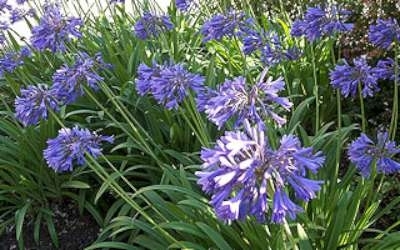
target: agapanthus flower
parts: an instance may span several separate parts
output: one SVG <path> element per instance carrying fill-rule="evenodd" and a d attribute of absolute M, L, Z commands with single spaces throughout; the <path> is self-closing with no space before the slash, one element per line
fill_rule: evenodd
<path fill-rule="evenodd" d="M 392 18 L 388 18 L 390 19 L 379 19 L 376 21 L 376 25 L 372 25 L 370 26 L 368 35 L 370 42 L 376 46 L 381 48 L 384 49 L 389 49 L 394 42 L 399 42 L 400 40 L 400 27 L 396 19 Z"/>
<path fill-rule="evenodd" d="M 61 51 L 65 51 L 66 47 L 66 42 L 70 41 L 72 37 L 80 38 L 82 35 L 79 29 L 82 26 L 83 22 L 80 18 L 70 17 L 66 17 L 61 14 L 59 6 L 54 4 L 48 4 L 44 6 L 44 13 L 40 20 L 39 25 L 33 28 L 32 31 L 31 41 L 33 47 L 41 51 L 49 49 L 53 52 Z"/>
<path fill-rule="evenodd" d="M 26 0 L 16 0 L 17 4 L 21 5 L 25 3 L 26 2 L 28 1 Z"/>
<path fill-rule="evenodd" d="M 163 66 L 153 63 L 152 67 L 150 67 L 143 63 L 141 63 L 138 68 L 138 75 L 135 81 L 135 84 L 137 92 L 142 96 L 143 96 L 151 92 L 152 92 L 153 85 L 154 85 L 152 81 L 153 77 L 159 77 Z"/>
<path fill-rule="evenodd" d="M 344 59 L 344 65 L 336 65 L 335 69 L 330 72 L 330 76 L 331 84 L 335 89 L 340 89 L 341 93 L 346 97 L 350 96 L 352 97 L 356 96 L 359 83 L 362 87 L 362 93 L 363 97 L 372 96 L 380 90 L 378 83 L 378 79 L 376 76 L 372 67 L 368 65 L 368 63 L 365 57 L 361 56 L 353 60 L 353 66 L 348 64 Z"/>
<path fill-rule="evenodd" d="M 220 40 L 224 37 L 231 37 L 235 35 L 244 20 L 244 13 L 240 12 L 231 11 L 226 14 L 219 14 L 215 15 L 210 19 L 204 23 L 201 29 L 201 32 L 203 36 L 203 43 L 211 40 Z"/>
<path fill-rule="evenodd" d="M 0 21 L 0 45 L 5 43 L 6 40 L 5 31 L 7 31 L 9 27 L 9 24 L 8 23 L 4 21 Z"/>
<path fill-rule="evenodd" d="M 60 129 L 57 137 L 47 141 L 47 147 L 44 151 L 44 157 L 49 167 L 58 172 L 72 171 L 75 164 L 81 166 L 85 164 L 85 154 L 88 154 L 95 158 L 96 158 L 100 155 L 102 150 L 101 146 L 102 142 L 107 142 L 112 143 L 114 139 L 113 136 L 105 136 L 99 135 L 95 132 L 92 132 L 87 129 L 80 128 L 76 126 L 71 129 L 69 128 L 64 128 Z"/>
<path fill-rule="evenodd" d="M 199 178 L 198 183 L 206 193 L 211 195 L 210 203 L 214 208 L 218 217 L 223 221 L 243 220 L 248 216 L 253 216 L 260 222 L 265 222 L 268 212 L 271 221 L 275 223 L 283 223 L 286 216 L 295 219 L 297 213 L 301 212 L 303 209 L 291 200 L 286 190 L 292 189 L 296 198 L 305 201 L 315 198 L 323 182 L 306 178 L 308 170 L 315 174 L 323 164 L 325 159 L 321 152 L 314 153 L 311 147 L 303 148 L 298 138 L 292 135 L 283 136 L 278 149 L 272 149 L 269 145 L 268 139 L 263 129 L 258 126 L 251 127 L 248 121 L 244 121 L 244 131 L 227 131 L 225 135 L 218 139 L 214 148 L 203 148 L 201 152 L 202 170 L 195 173 Z"/>
<path fill-rule="evenodd" d="M 177 9 L 179 9 L 181 11 L 187 11 L 194 0 L 175 0 L 176 5 Z"/>
<path fill-rule="evenodd" d="M 30 85 L 25 89 L 21 89 L 21 95 L 16 97 L 15 102 L 16 119 L 20 121 L 24 126 L 35 125 L 41 120 L 46 120 L 48 116 L 49 110 L 58 111 L 58 101 L 53 91 L 49 89 L 47 85 L 43 84 L 36 85 L 38 86 Z"/>
<path fill-rule="evenodd" d="M 336 33 L 340 33 L 344 32 L 349 31 L 353 28 L 353 24 L 344 22 L 351 13 L 351 12 L 346 10 L 340 9 L 336 6 L 331 6 L 326 8 L 316 7 L 309 7 L 307 10 L 303 20 L 295 20 L 292 26 L 291 34 L 296 37 L 305 36 L 308 40 L 312 42 L 316 40 L 325 36 L 331 36 Z"/>
<path fill-rule="evenodd" d="M 382 59 L 378 61 L 377 65 L 374 69 L 374 72 L 375 74 L 378 79 L 387 80 L 395 80 L 395 63 L 393 59 L 391 58 L 385 58 L 387 59 Z M 398 79 L 400 80 L 400 70 L 399 70 L 397 78 Z"/>
<path fill-rule="evenodd" d="M 35 14 L 35 10 L 33 9 L 29 9 L 27 10 L 18 8 L 14 8 L 14 9 L 10 11 L 10 22 L 13 23 L 17 22 L 21 20 L 25 17 L 29 16 L 33 17 Z"/>
<path fill-rule="evenodd" d="M 89 57 L 86 53 L 81 53 L 76 56 L 74 65 L 70 66 L 66 65 L 63 66 L 54 73 L 52 78 L 53 82 L 52 88 L 55 92 L 59 99 L 65 104 L 69 104 L 75 101 L 78 97 L 83 95 L 84 91 L 83 86 L 85 84 L 94 90 L 98 90 L 98 83 L 103 79 L 96 71 L 100 69 L 104 68 L 101 57 L 97 57 L 93 58 Z"/>
<path fill-rule="evenodd" d="M 110 0 L 110 2 L 108 3 L 112 4 L 116 3 L 120 3 L 124 4 L 125 2 L 125 0 Z"/>
<path fill-rule="evenodd" d="M 279 96 L 278 93 L 286 88 L 282 76 L 275 80 L 270 77 L 264 81 L 264 77 L 263 75 L 258 83 L 251 87 L 246 83 L 246 79 L 243 77 L 238 77 L 232 80 L 227 80 L 215 91 L 204 93 L 207 95 L 203 102 L 203 107 L 200 107 L 200 110 L 204 110 L 208 118 L 220 128 L 232 117 L 236 117 L 234 126 L 237 127 L 242 124 L 245 119 L 247 119 L 262 126 L 264 123 L 263 118 L 271 117 L 280 126 L 286 124 L 286 119 L 280 116 L 276 112 L 276 107 L 279 106 L 289 111 L 292 105 L 288 98 Z"/>
<path fill-rule="evenodd" d="M 377 133 L 377 142 L 372 141 L 366 134 L 362 133 L 361 136 L 351 143 L 348 150 L 348 156 L 350 160 L 357 168 L 360 172 L 362 176 L 369 177 L 371 173 L 373 167 L 373 163 L 376 163 L 376 173 L 391 174 L 400 171 L 400 162 L 395 160 L 395 156 L 400 153 L 400 147 L 398 147 L 394 141 L 390 140 L 388 132 L 383 132 L 381 131 Z"/>
<path fill-rule="evenodd" d="M 177 109 L 184 99 L 188 94 L 191 89 L 196 93 L 204 88 L 203 84 L 204 80 L 202 76 L 188 72 L 181 64 L 160 66 L 162 65 L 153 64 L 151 68 L 144 64 L 140 64 L 138 71 L 138 77 L 136 80 L 136 88 L 141 96 L 148 93 L 152 94 L 159 104 L 163 105 L 168 109 Z"/>
<path fill-rule="evenodd" d="M 265 65 L 271 66 L 287 60 L 294 60 L 298 58 L 301 54 L 299 49 L 295 47 L 285 48 L 284 47 L 277 33 L 273 31 L 267 31 L 258 28 L 254 20 L 250 18 L 245 21 L 245 24 L 240 27 L 240 37 L 242 38 L 243 46 L 242 50 L 245 55 L 249 55 L 260 50 L 261 54 L 261 59 Z"/>
<path fill-rule="evenodd" d="M 7 12 L 5 11 L 9 11 L 12 10 L 12 6 L 8 4 L 8 0 L 0 0 L 0 13 L 4 13 L 3 14 Z"/>
<path fill-rule="evenodd" d="M 3 57 L 0 58 L 0 76 L 4 74 L 4 72 L 7 72 L 12 73 L 18 66 L 23 65 L 24 61 L 23 62 L 24 58 L 29 57 L 31 53 L 28 47 L 23 47 L 17 52 L 9 52 L 5 53 Z"/>
<path fill-rule="evenodd" d="M 169 17 L 165 15 L 160 16 L 154 15 L 148 12 L 145 12 L 141 18 L 137 21 L 136 22 L 134 26 L 134 31 L 136 35 L 139 39 L 145 40 L 151 38 L 159 36 L 162 33 L 166 31 L 173 30 L 174 26 Z"/>

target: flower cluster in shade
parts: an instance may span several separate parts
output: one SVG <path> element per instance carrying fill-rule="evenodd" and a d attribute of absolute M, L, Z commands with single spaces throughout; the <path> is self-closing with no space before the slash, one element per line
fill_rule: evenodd
<path fill-rule="evenodd" d="M 390 49 L 393 43 L 398 42 L 396 43 L 400 42 L 400 27 L 396 19 L 392 18 L 388 19 L 379 19 L 377 20 L 375 25 L 371 25 L 369 29 L 368 37 L 371 43 L 376 46 L 383 49 Z"/>
<path fill-rule="evenodd" d="M 245 120 L 249 120 L 253 123 L 257 123 L 260 127 L 264 127 L 264 118 L 271 118 L 280 126 L 286 124 L 286 119 L 276 113 L 277 108 L 281 107 L 289 111 L 293 104 L 285 97 L 281 97 L 277 94 L 285 88 L 285 84 L 282 77 L 275 80 L 270 77 L 264 80 L 266 72 L 265 70 L 260 81 L 252 86 L 249 85 L 244 77 L 239 77 L 226 81 L 215 90 L 209 88 L 208 91 L 199 92 L 197 99 L 198 110 L 205 112 L 209 120 L 216 124 L 220 128 L 232 117 L 236 118 L 234 126 L 238 128 Z"/>
<path fill-rule="evenodd" d="M 354 25 L 351 23 L 345 23 L 346 19 L 351 15 L 351 12 L 347 10 L 341 9 L 337 6 L 333 5 L 323 8 L 318 6 L 316 7 L 309 7 L 306 11 L 304 19 L 300 20 L 300 19 L 294 21 L 291 31 L 292 36 L 298 37 L 305 36 L 308 41 L 312 42 L 318 39 L 325 37 L 329 37 L 335 34 L 340 33 L 346 32 L 352 30 Z"/>
<path fill-rule="evenodd" d="M 80 38 L 82 34 L 79 29 L 83 25 L 83 21 L 79 18 L 71 17 L 66 17 L 62 15 L 59 6 L 55 4 L 46 4 L 44 7 L 44 13 L 39 22 L 38 26 L 33 27 L 32 31 L 31 42 L 33 47 L 38 50 L 41 51 L 48 49 L 53 52 L 64 51 L 66 50 L 66 43 L 70 41 L 72 37 Z"/>
<path fill-rule="evenodd" d="M 141 96 L 151 93 L 158 103 L 165 106 L 168 109 L 177 109 L 191 90 L 197 93 L 201 92 L 204 88 L 203 84 L 205 79 L 199 75 L 191 73 L 187 70 L 186 70 L 182 64 L 168 65 L 159 65 L 154 63 L 151 68 L 145 64 L 141 64 L 138 69 L 138 75 L 135 82 L 137 91 Z"/>
<path fill-rule="evenodd" d="M 56 138 L 50 139 L 47 142 L 47 147 L 44 151 L 43 154 L 48 166 L 58 172 L 72 171 L 74 165 L 79 165 L 81 166 L 85 164 L 85 154 L 88 154 L 95 158 L 96 158 L 100 155 L 102 150 L 101 146 L 102 142 L 107 142 L 112 143 L 114 139 L 113 136 L 103 136 L 89 130 L 76 126 L 72 128 L 64 128 L 60 129 Z"/>
<path fill-rule="evenodd" d="M 280 38 L 276 31 L 266 31 L 262 28 L 258 28 L 253 19 L 249 19 L 245 21 L 246 25 L 242 25 L 240 29 L 240 37 L 242 38 L 243 46 L 242 50 L 245 55 L 249 55 L 257 51 L 261 51 L 261 59 L 263 63 L 270 66 L 279 63 L 283 61 L 292 60 L 298 59 L 301 53 L 298 47 L 293 46 L 288 48 L 284 48 Z"/>
<path fill-rule="evenodd" d="M 69 104 L 75 101 L 77 97 L 81 96 L 83 93 L 83 86 L 86 85 L 95 90 L 99 89 L 97 85 L 103 78 L 95 71 L 108 66 L 103 61 L 100 55 L 96 55 L 93 59 L 84 53 L 80 53 L 76 58 L 75 64 L 72 66 L 65 65 L 54 73 L 53 78 L 53 84 L 49 87 L 43 84 L 36 85 L 30 85 L 25 89 L 21 89 L 21 95 L 16 97 L 15 102 L 16 117 L 24 126 L 35 125 L 41 120 L 46 120 L 51 109 L 53 111 L 58 111 L 60 106 Z"/>
<path fill-rule="evenodd" d="M 349 146 L 348 152 L 348 156 L 350 160 L 357 168 L 360 172 L 362 176 L 366 177 L 370 176 L 375 162 L 376 166 L 376 173 L 389 174 L 395 173 L 400 171 L 400 160 L 395 161 L 395 156 L 400 153 L 400 147 L 398 147 L 394 141 L 390 140 L 388 132 L 381 132 L 383 131 L 377 133 L 377 141 L 375 142 L 370 139 L 366 134 L 362 133 L 360 137 L 353 141 Z"/>
<path fill-rule="evenodd" d="M 242 12 L 233 11 L 233 10 L 225 14 L 217 14 L 215 15 L 205 22 L 201 28 L 201 33 L 203 36 L 203 42 L 214 40 L 218 40 L 216 41 L 222 40 L 223 37 L 232 37 L 238 34 L 240 26 L 244 23 L 245 14 Z"/>
<path fill-rule="evenodd" d="M 367 60 L 365 56 L 361 56 L 353 60 L 353 65 L 349 65 L 345 59 L 343 65 L 336 65 L 334 69 L 330 73 L 330 79 L 332 87 L 340 90 L 342 94 L 346 97 L 350 96 L 352 97 L 356 96 L 358 89 L 358 85 L 361 84 L 362 93 L 363 97 L 372 96 L 380 90 L 378 83 L 379 77 L 375 74 L 376 70 L 368 64 Z"/>
<path fill-rule="evenodd" d="M 145 12 L 142 17 L 138 20 L 136 22 L 133 28 L 135 35 L 140 39 L 145 40 L 151 38 L 157 37 L 161 34 L 174 28 L 174 24 L 170 20 L 169 16 L 163 15 L 160 16 L 154 15 L 148 12 Z"/>
<path fill-rule="evenodd" d="M 298 138 L 292 135 L 286 135 L 281 138 L 279 148 L 275 149 L 271 148 L 263 129 L 258 126 L 251 127 L 248 121 L 244 121 L 244 131 L 229 131 L 217 141 L 214 148 L 203 148 L 201 152 L 201 158 L 203 162 L 201 171 L 194 173 L 199 177 L 198 184 L 202 186 L 203 191 L 211 195 L 211 204 L 215 210 L 218 217 L 223 221 L 243 220 L 248 216 L 254 216 L 260 223 L 268 219 L 275 223 L 283 223 L 287 217 L 295 219 L 297 213 L 304 210 L 292 200 L 287 193 L 289 189 L 293 190 L 296 198 L 304 201 L 308 201 L 316 197 L 316 192 L 320 191 L 322 181 L 313 180 L 306 177 L 308 172 L 316 173 L 323 164 L 325 159 L 321 152 L 313 153 L 313 147 L 302 147 Z"/>
<path fill-rule="evenodd" d="M 386 80 L 390 80 L 394 81 L 396 77 L 395 76 L 395 61 L 391 58 L 387 58 L 379 60 L 375 68 L 374 69 L 374 73 L 379 79 Z M 400 80 L 400 69 L 396 78 Z"/>
<path fill-rule="evenodd" d="M 15 71 L 18 67 L 18 66 L 23 65 L 24 61 L 25 58 L 30 56 L 31 52 L 29 48 L 27 47 L 23 47 L 17 52 L 7 52 L 1 57 L 0 58 L 0 76 L 4 75 L 5 72 L 11 73 Z"/>

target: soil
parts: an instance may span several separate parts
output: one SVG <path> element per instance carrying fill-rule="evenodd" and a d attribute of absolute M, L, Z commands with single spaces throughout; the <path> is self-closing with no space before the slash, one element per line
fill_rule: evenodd
<path fill-rule="evenodd" d="M 33 229 L 33 224 L 32 220 L 25 225 L 23 229 L 24 245 L 24 249 L 29 250 L 54 250 L 52 249 L 78 250 L 83 249 L 93 243 L 97 238 L 100 228 L 94 219 L 88 214 L 80 215 L 77 204 L 67 201 L 64 201 L 50 205 L 54 215 L 54 221 L 59 243 L 59 249 L 53 244 L 47 229 L 47 225 L 43 222 L 40 232 L 40 237 L 39 244 L 35 244 Z M 18 244 L 15 235 L 15 227 L 13 226 L 8 228 L 7 232 L 0 236 L 0 250 L 9 250 L 18 249 Z"/>

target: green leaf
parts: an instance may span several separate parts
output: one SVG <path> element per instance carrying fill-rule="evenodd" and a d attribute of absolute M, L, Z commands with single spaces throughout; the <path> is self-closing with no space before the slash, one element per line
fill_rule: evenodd
<path fill-rule="evenodd" d="M 29 202 L 22 207 L 22 208 L 17 210 L 15 214 L 16 235 L 17 242 L 18 240 L 19 242 L 21 235 L 23 226 L 26 213 L 28 208 L 30 207 L 31 203 L 32 202 Z"/>
<path fill-rule="evenodd" d="M 108 248 L 113 249 L 118 249 L 135 250 L 143 249 L 141 248 L 135 247 L 130 244 L 119 242 L 99 242 L 101 243 L 96 243 L 90 246 L 85 248 L 85 250 L 102 249 Z"/>
<path fill-rule="evenodd" d="M 90 187 L 91 186 L 86 183 L 81 181 L 73 180 L 75 181 L 70 181 L 64 182 L 61 186 L 61 188 L 65 188 L 82 189 L 89 189 Z"/>
<path fill-rule="evenodd" d="M 230 246 L 224 239 L 219 232 L 216 231 L 212 228 L 206 224 L 202 222 L 197 222 L 196 224 L 216 245 L 219 249 L 229 250 L 232 249 Z"/>

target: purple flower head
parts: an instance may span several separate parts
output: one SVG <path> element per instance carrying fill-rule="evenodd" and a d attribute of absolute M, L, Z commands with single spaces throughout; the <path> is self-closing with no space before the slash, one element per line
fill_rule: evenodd
<path fill-rule="evenodd" d="M 28 1 L 26 0 L 16 0 L 16 3 L 20 5 L 24 4 L 24 3 Z"/>
<path fill-rule="evenodd" d="M 330 72 L 330 76 L 331 84 L 335 89 L 340 89 L 341 93 L 346 97 L 350 96 L 353 97 L 357 94 L 358 84 L 361 84 L 362 88 L 362 93 L 363 97 L 372 96 L 380 90 L 378 83 L 378 79 L 374 73 L 374 69 L 369 66 L 365 57 L 364 56 L 353 59 L 353 66 L 349 65 L 345 60 L 345 65 L 336 65 L 335 69 Z"/>
<path fill-rule="evenodd" d="M 220 128 L 231 118 L 235 116 L 236 117 L 235 128 L 241 125 L 245 119 L 249 120 L 253 123 L 257 123 L 260 127 L 264 127 L 264 123 L 263 118 L 270 117 L 280 126 L 285 124 L 286 120 L 275 112 L 277 105 L 289 111 L 292 105 L 288 98 L 277 96 L 280 91 L 284 90 L 285 84 L 282 77 L 275 80 L 270 77 L 264 82 L 264 76 L 262 76 L 262 80 L 252 87 L 247 86 L 245 77 L 238 77 L 232 80 L 227 80 L 221 85 L 217 91 L 209 92 L 208 101 L 207 98 L 202 98 L 204 101 L 200 108 L 200 110 L 204 110 L 210 120 L 216 124 Z M 264 75 L 267 74 L 265 70 Z"/>
<path fill-rule="evenodd" d="M 49 167 L 58 172 L 72 171 L 74 165 L 79 165 L 81 166 L 85 164 L 85 154 L 87 153 L 96 159 L 101 153 L 101 142 L 107 142 L 112 143 L 114 139 L 113 136 L 105 136 L 99 135 L 95 132 L 92 132 L 87 129 L 83 129 L 76 126 L 71 129 L 69 128 L 64 128 L 60 129 L 57 137 L 47 141 L 47 147 L 43 153 Z"/>
<path fill-rule="evenodd" d="M 101 57 L 97 57 L 93 58 L 89 57 L 86 53 L 81 53 L 76 56 L 74 65 L 72 66 L 65 65 L 56 71 L 52 77 L 53 83 L 52 89 L 54 90 L 57 96 L 62 102 L 64 104 L 69 104 L 75 101 L 78 97 L 83 95 L 84 91 L 83 90 L 84 83 L 94 90 L 98 90 L 98 84 L 103 78 L 99 76 L 96 70 L 101 69 L 105 67 L 102 63 Z"/>
<path fill-rule="evenodd" d="M 143 16 L 135 23 L 134 27 L 134 31 L 136 35 L 139 39 L 145 40 L 150 38 L 159 36 L 162 33 L 169 30 L 172 30 L 174 27 L 173 23 L 171 22 L 169 17 L 164 15 L 165 16 L 157 16 L 152 14 L 148 12 L 145 12 Z"/>
<path fill-rule="evenodd" d="M 240 12 L 231 11 L 225 15 L 223 14 L 218 14 L 214 16 L 210 19 L 204 23 L 201 29 L 201 32 L 203 36 L 203 43 L 211 40 L 218 40 L 216 41 L 222 40 L 223 36 L 231 37 L 235 35 L 240 26 L 244 20 L 244 13 Z"/>
<path fill-rule="evenodd" d="M 160 73 L 163 68 L 163 66 L 153 63 L 152 67 L 150 67 L 143 63 L 141 63 L 138 68 L 138 76 L 136 80 L 135 79 L 136 88 L 137 92 L 142 96 L 143 96 L 151 92 L 152 92 L 153 83 L 152 81 L 153 77 L 159 77 Z"/>
<path fill-rule="evenodd" d="M 316 172 L 323 164 L 325 159 L 320 152 L 313 154 L 311 148 L 305 148 L 301 147 L 300 141 L 292 135 L 282 137 L 280 148 L 275 150 L 270 147 L 263 129 L 258 126 L 252 127 L 246 119 L 244 125 L 245 131 L 229 131 L 217 141 L 214 148 L 204 148 L 201 152 L 202 170 L 195 173 L 199 178 L 198 183 L 204 191 L 212 196 L 210 203 L 214 208 L 218 217 L 224 221 L 243 220 L 248 216 L 253 216 L 262 223 L 266 220 L 266 214 L 271 211 L 270 220 L 275 223 L 282 223 L 287 214 L 292 220 L 302 209 L 291 200 L 286 192 L 285 187 L 292 188 L 297 198 L 306 201 L 315 198 L 322 182 L 306 178 L 307 169 Z M 269 204 L 272 199 L 272 210 Z"/>
<path fill-rule="evenodd" d="M 155 73 L 158 71 L 157 66 L 153 71 L 151 75 L 151 80 L 149 81 L 151 85 L 150 89 L 152 94 L 159 104 L 164 105 L 168 109 L 177 109 L 179 105 L 187 95 L 191 88 L 195 93 L 202 90 L 203 86 L 204 78 L 199 75 L 191 73 L 184 68 L 182 64 L 176 64 L 178 65 L 167 66 L 160 69 L 159 74 Z"/>
<path fill-rule="evenodd" d="M 385 58 L 387 59 L 382 59 L 378 61 L 377 65 L 374 69 L 374 73 L 378 79 L 387 80 L 395 80 L 395 66 L 394 68 L 395 63 L 393 59 L 391 58 Z M 396 79 L 400 79 L 400 71 L 399 74 Z"/>
<path fill-rule="evenodd" d="M 58 102 L 52 90 L 48 89 L 48 85 L 40 84 L 36 86 L 30 85 L 25 89 L 21 89 L 21 96 L 17 96 L 15 100 L 15 108 L 16 112 L 15 116 L 24 126 L 35 125 L 42 119 L 46 120 L 48 116 L 48 110 L 50 109 L 54 111 L 58 111 Z"/>
<path fill-rule="evenodd" d="M 34 27 L 32 30 L 32 34 L 31 38 L 32 46 L 40 51 L 45 51 L 43 50 L 49 49 L 53 52 L 61 51 L 65 51 L 66 47 L 65 43 L 71 40 L 71 37 L 75 37 L 80 38 L 82 35 L 79 29 L 83 22 L 80 18 L 73 18 L 65 17 L 62 15 L 58 6 L 54 4 L 48 4 L 44 6 L 44 14 L 41 18 L 38 26 Z"/>
<path fill-rule="evenodd" d="M 353 28 L 353 24 L 343 22 L 352 12 L 345 10 L 341 10 L 336 6 L 331 6 L 327 8 L 315 7 L 309 7 L 307 10 L 303 20 L 296 20 L 293 24 L 291 32 L 292 36 L 299 37 L 304 35 L 308 40 L 312 42 L 325 36 L 331 36 L 336 33 L 340 33 L 348 31 Z"/>
<path fill-rule="evenodd" d="M 35 14 L 35 10 L 33 9 L 26 10 L 24 9 L 16 8 L 10 11 L 10 21 L 12 24 L 19 21 L 23 19 L 24 17 L 29 16 L 33 17 Z"/>
<path fill-rule="evenodd" d="M 4 74 L 4 72 L 8 72 L 11 73 L 15 71 L 18 66 L 23 65 L 24 61 L 23 61 L 25 57 L 29 57 L 31 53 L 30 52 L 29 48 L 25 47 L 22 47 L 19 52 L 8 52 L 1 58 L 0 59 L 0 76 Z"/>
<path fill-rule="evenodd" d="M 192 0 L 175 0 L 176 7 L 181 11 L 187 11 L 192 3 L 194 1 Z"/>
<path fill-rule="evenodd" d="M 7 11 L 11 11 L 12 10 L 12 6 L 8 4 L 8 0 L 0 0 L 0 13 L 4 13 L 3 14 L 7 12 Z"/>
<path fill-rule="evenodd" d="M 351 143 L 348 150 L 348 156 L 350 160 L 357 168 L 360 172 L 362 176 L 369 177 L 371 173 L 372 164 L 375 160 L 376 165 L 376 169 L 377 173 L 390 174 L 400 171 L 400 162 L 394 160 L 394 156 L 400 153 L 400 149 L 395 142 L 390 140 L 387 132 L 377 132 L 377 143 L 373 142 L 368 136 L 363 133 L 362 132 L 361 136 Z"/>
<path fill-rule="evenodd" d="M 389 49 L 394 42 L 399 42 L 400 40 L 400 27 L 396 19 L 392 18 L 388 19 L 378 19 L 376 25 L 372 25 L 370 26 L 368 36 L 371 43 L 376 46 L 383 49 Z"/>
<path fill-rule="evenodd" d="M 110 0 L 109 4 L 110 2 L 110 4 L 119 3 L 124 4 L 125 2 L 125 0 Z"/>

